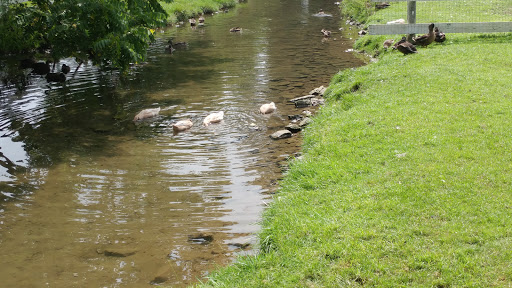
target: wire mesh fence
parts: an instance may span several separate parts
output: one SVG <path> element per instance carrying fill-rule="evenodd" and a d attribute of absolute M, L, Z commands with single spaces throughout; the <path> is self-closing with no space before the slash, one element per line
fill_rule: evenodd
<path fill-rule="evenodd" d="M 416 23 L 445 22 L 450 23 L 457 22 L 461 23 L 476 22 L 512 22 L 512 0 L 432 0 L 428 1 L 416 1 Z M 390 7 L 379 11 L 377 20 L 383 24 L 399 19 L 403 19 L 407 20 L 407 1 L 401 1 L 397 2 L 389 2 Z"/>
<path fill-rule="evenodd" d="M 371 17 L 370 34 L 397 34 L 404 33 L 409 34 L 418 33 L 425 30 L 428 23 L 433 23 L 451 33 L 479 33 L 512 32 L 512 0 L 418 0 L 410 3 L 406 0 L 390 0 L 389 5 L 385 5 L 386 8 L 379 11 Z M 380 24 L 407 24 L 405 25 L 378 25 Z M 377 2 L 377 7 L 381 4 Z"/>

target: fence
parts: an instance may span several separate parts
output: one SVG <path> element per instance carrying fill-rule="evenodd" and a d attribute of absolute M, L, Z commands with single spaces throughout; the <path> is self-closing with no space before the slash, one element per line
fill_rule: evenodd
<path fill-rule="evenodd" d="M 406 19 L 407 24 L 381 24 L 369 25 L 369 34 L 373 35 L 396 34 L 408 34 L 425 33 L 428 29 L 428 24 L 435 22 L 436 27 L 446 33 L 479 33 L 512 32 L 512 0 L 418 0 L 414 1 L 408 0 L 387 0 L 393 2 L 391 7 L 385 9 L 377 14 L 376 22 L 386 23 L 396 21 L 398 19 Z M 372 0 L 372 2 L 382 2 L 378 0 Z"/>

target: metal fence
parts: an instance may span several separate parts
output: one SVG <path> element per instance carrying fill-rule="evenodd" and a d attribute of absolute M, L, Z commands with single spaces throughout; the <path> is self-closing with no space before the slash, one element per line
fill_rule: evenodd
<path fill-rule="evenodd" d="M 389 0 L 391 6 L 380 11 L 375 18 L 375 21 L 382 24 L 369 25 L 369 34 L 377 35 L 390 34 L 407 34 L 424 33 L 429 23 L 435 22 L 436 26 L 446 33 L 481 33 L 504 32 L 512 32 L 512 0 L 418 0 L 414 1 L 406 0 Z M 372 0 L 372 2 L 382 2 L 378 0 Z"/>

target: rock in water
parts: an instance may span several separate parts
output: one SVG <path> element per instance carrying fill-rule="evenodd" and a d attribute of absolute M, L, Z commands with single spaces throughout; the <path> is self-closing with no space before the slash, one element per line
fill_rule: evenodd
<path fill-rule="evenodd" d="M 307 117 L 302 120 L 301 121 L 299 124 L 300 127 L 304 127 L 311 123 L 312 121 L 312 119 L 308 117 Z"/>
<path fill-rule="evenodd" d="M 299 125 L 291 123 L 289 124 L 285 127 L 285 128 L 291 132 L 293 133 L 297 133 L 301 131 L 302 129 Z"/>
<path fill-rule="evenodd" d="M 292 134 L 289 130 L 280 130 L 270 135 L 270 138 L 277 140 L 282 139 L 289 138 L 293 135 Z"/>

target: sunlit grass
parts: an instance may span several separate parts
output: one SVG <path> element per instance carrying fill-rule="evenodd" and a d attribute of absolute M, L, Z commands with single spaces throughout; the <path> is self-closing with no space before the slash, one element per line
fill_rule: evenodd
<path fill-rule="evenodd" d="M 418 54 L 406 56 L 389 52 L 376 63 L 354 70 L 346 70 L 334 77 L 328 90 L 328 103 L 305 133 L 303 160 L 293 162 L 291 169 L 263 220 L 263 230 L 260 236 L 262 253 L 241 259 L 234 265 L 213 273 L 206 286 L 222 287 L 508 287 L 512 285 L 512 158 L 512 85 L 512 45 L 508 36 L 476 37 L 421 49 Z"/>
<path fill-rule="evenodd" d="M 195 1 L 187 0 L 176 0 L 172 3 L 161 2 L 162 7 L 168 12 L 169 16 L 168 22 L 173 23 L 180 21 L 184 21 L 193 16 L 197 16 L 203 13 L 210 13 L 218 11 L 223 8 L 231 7 L 237 4 L 239 2 L 236 0 L 193 0 Z"/>
<path fill-rule="evenodd" d="M 490 0 L 486 1 L 476 0 L 458 0 L 456 1 L 418 1 L 416 4 L 416 19 L 417 23 L 446 22 L 450 23 L 457 22 L 503 22 L 512 21 L 512 2 L 507 0 Z M 376 13 L 369 17 L 368 23 L 377 23 L 381 24 L 398 19 L 407 19 L 407 2 L 390 2 L 391 6 Z"/>

